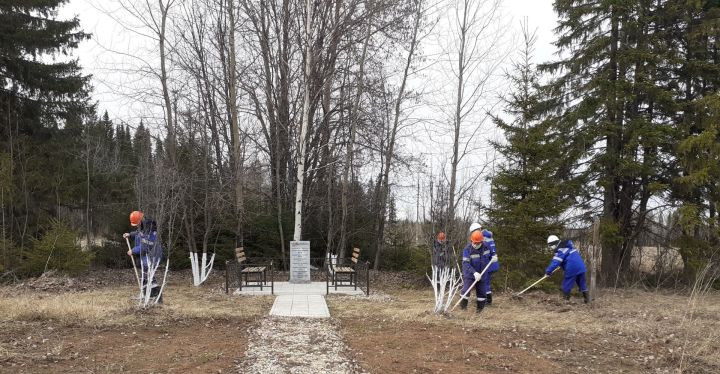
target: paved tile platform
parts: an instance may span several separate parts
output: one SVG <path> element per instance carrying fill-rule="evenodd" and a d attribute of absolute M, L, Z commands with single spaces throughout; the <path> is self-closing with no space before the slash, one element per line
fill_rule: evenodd
<path fill-rule="evenodd" d="M 325 297 L 327 290 L 325 282 L 314 282 L 306 284 L 292 284 L 288 282 L 276 282 L 274 288 L 274 294 L 277 296 L 271 309 L 270 315 L 277 316 L 288 316 L 312 318 L 329 318 L 329 311 L 325 301 Z M 237 290 L 233 294 L 246 295 L 271 295 L 270 287 L 264 287 L 262 291 L 258 288 L 246 288 L 241 291 Z M 352 295 L 365 295 L 361 289 L 355 289 L 348 287 L 341 287 L 336 291 L 331 286 L 329 294 Z"/>
<path fill-rule="evenodd" d="M 288 282 L 275 282 L 275 286 L 274 294 L 278 296 L 283 295 L 326 295 L 326 282 L 314 282 L 307 284 L 292 284 Z M 270 288 L 271 287 L 263 287 L 262 292 L 258 287 L 245 288 L 241 291 L 236 290 L 233 294 L 246 295 L 271 295 Z M 364 295 L 364 292 L 359 288 L 356 290 L 350 287 L 339 287 L 336 292 L 332 286 L 330 289 L 330 294 L 351 295 Z"/>
<path fill-rule="evenodd" d="M 288 316 L 314 318 L 329 318 L 330 316 L 328 307 L 323 296 L 321 295 L 297 294 L 295 295 L 281 295 L 277 296 L 271 309 L 270 315 L 277 316 Z"/>

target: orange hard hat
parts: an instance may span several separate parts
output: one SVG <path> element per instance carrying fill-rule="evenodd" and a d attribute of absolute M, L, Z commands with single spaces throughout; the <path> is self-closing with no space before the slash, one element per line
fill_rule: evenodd
<path fill-rule="evenodd" d="M 470 241 L 473 243 L 479 243 L 483 242 L 483 236 L 481 232 L 479 231 L 473 231 L 470 237 Z"/>
<path fill-rule="evenodd" d="M 132 226 L 138 226 L 140 223 L 143 217 L 143 213 L 140 211 L 134 211 L 129 215 L 131 227 Z"/>
<path fill-rule="evenodd" d="M 446 236 L 444 232 L 439 232 L 437 236 L 437 240 L 440 241 L 444 241 L 446 238 Z"/>

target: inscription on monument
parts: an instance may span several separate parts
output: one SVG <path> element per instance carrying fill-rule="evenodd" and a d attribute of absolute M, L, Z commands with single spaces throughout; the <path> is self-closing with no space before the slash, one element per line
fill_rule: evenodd
<path fill-rule="evenodd" d="M 310 274 L 310 241 L 290 241 L 290 283 L 311 283 Z"/>

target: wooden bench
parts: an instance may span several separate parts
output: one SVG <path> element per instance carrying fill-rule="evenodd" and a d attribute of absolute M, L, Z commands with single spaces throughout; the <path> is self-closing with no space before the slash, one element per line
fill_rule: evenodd
<path fill-rule="evenodd" d="M 259 287 L 262 292 L 264 286 L 267 286 L 267 266 L 263 266 L 251 265 L 247 263 L 247 259 L 244 251 L 244 247 L 239 247 L 235 249 L 235 254 L 237 265 L 236 269 L 239 282 L 239 289 L 242 290 L 243 284 L 243 277 L 245 282 L 245 287 Z"/>
<path fill-rule="evenodd" d="M 350 258 L 351 263 L 350 266 L 335 266 L 332 261 L 329 263 L 334 287 L 336 291 L 339 286 L 352 286 L 356 291 L 357 287 L 357 274 L 355 270 L 355 266 L 359 260 L 360 252 L 360 248 L 353 248 L 353 252 Z M 347 282 L 347 284 L 343 283 Z"/>

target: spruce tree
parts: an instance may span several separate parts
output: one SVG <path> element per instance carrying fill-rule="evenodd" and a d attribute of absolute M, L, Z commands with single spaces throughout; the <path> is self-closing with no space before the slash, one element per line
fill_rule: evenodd
<path fill-rule="evenodd" d="M 511 285 L 519 287 L 531 277 L 541 273 L 548 257 L 538 249 L 545 248 L 544 240 L 550 234 L 560 235 L 564 225 L 561 216 L 576 200 L 580 180 L 571 174 L 572 164 L 566 137 L 555 125 L 555 118 L 548 110 L 557 104 L 540 85 L 538 70 L 531 60 L 535 38 L 525 23 L 523 28 L 524 46 L 519 59 L 513 63 L 507 78 L 511 85 L 511 95 L 504 100 L 506 115 L 493 117 L 495 125 L 504 132 L 505 141 L 493 142 L 494 149 L 502 156 L 503 160 L 492 180 L 491 205 L 486 208 L 489 228 L 493 231 L 498 248 L 513 249 L 502 256 L 503 270 L 508 272 L 507 278 Z"/>
<path fill-rule="evenodd" d="M 72 152 L 81 146 L 82 119 L 87 115 L 87 77 L 82 75 L 77 61 L 66 57 L 88 35 L 79 30 L 79 19 L 57 20 L 57 11 L 67 0 L 5 0 L 0 2 L 0 76 L 2 80 L 0 91 L 0 158 L 9 160 L 9 187 L 3 189 L 5 200 L 3 206 L 6 227 L 1 231 L 17 250 L 12 255 L 17 259 L 23 259 L 27 253 L 30 238 L 37 236 L 51 217 L 58 217 L 60 201 L 68 202 L 80 197 L 84 168 Z M 2 260 L 14 264 L 13 260 Z"/>
<path fill-rule="evenodd" d="M 81 74 L 77 60 L 57 61 L 45 57 L 52 56 L 67 55 L 78 46 L 79 42 L 88 38 L 88 34 L 78 30 L 80 21 L 76 18 L 69 20 L 56 20 L 58 9 L 68 0 L 5 0 L 0 3 L 0 70 L 3 76 L 2 98 L 4 105 L 0 111 L 6 110 L 8 103 L 15 106 L 30 104 L 40 113 L 50 115 L 58 115 L 65 114 L 68 103 L 75 103 L 86 96 L 86 85 L 88 77 Z"/>
<path fill-rule="evenodd" d="M 720 206 L 720 93 L 720 56 L 718 52 L 720 40 L 720 30 L 717 26 L 717 21 L 720 17 L 720 1 L 716 0 L 698 2 L 692 1 L 673 0 L 668 2 L 668 10 L 665 14 L 668 46 L 675 45 L 683 48 L 675 48 L 672 63 L 674 67 L 676 96 L 680 106 L 677 117 L 681 133 L 677 145 L 677 176 L 673 182 L 673 199 L 679 203 L 680 208 L 678 213 L 680 237 L 675 242 L 683 259 L 686 279 L 692 283 L 696 273 L 711 259 L 720 246 L 719 216 L 717 211 Z"/>
<path fill-rule="evenodd" d="M 600 201 L 592 206 L 601 216 L 602 265 L 601 274 L 606 283 L 613 283 L 627 275 L 633 248 L 648 215 L 650 199 L 667 191 L 671 179 L 669 163 L 677 133 L 672 119 L 677 110 L 670 86 L 662 84 L 669 79 L 666 67 L 670 52 L 663 45 L 664 33 L 659 23 L 664 11 L 664 3 L 653 0 L 626 1 L 622 0 L 557 0 L 554 5 L 559 17 L 557 46 L 562 58 L 543 67 L 545 71 L 557 74 L 550 87 L 558 92 L 560 116 L 557 123 L 568 140 L 565 146 L 570 148 L 578 171 L 584 173 L 593 183 L 586 184 L 587 202 Z"/>

